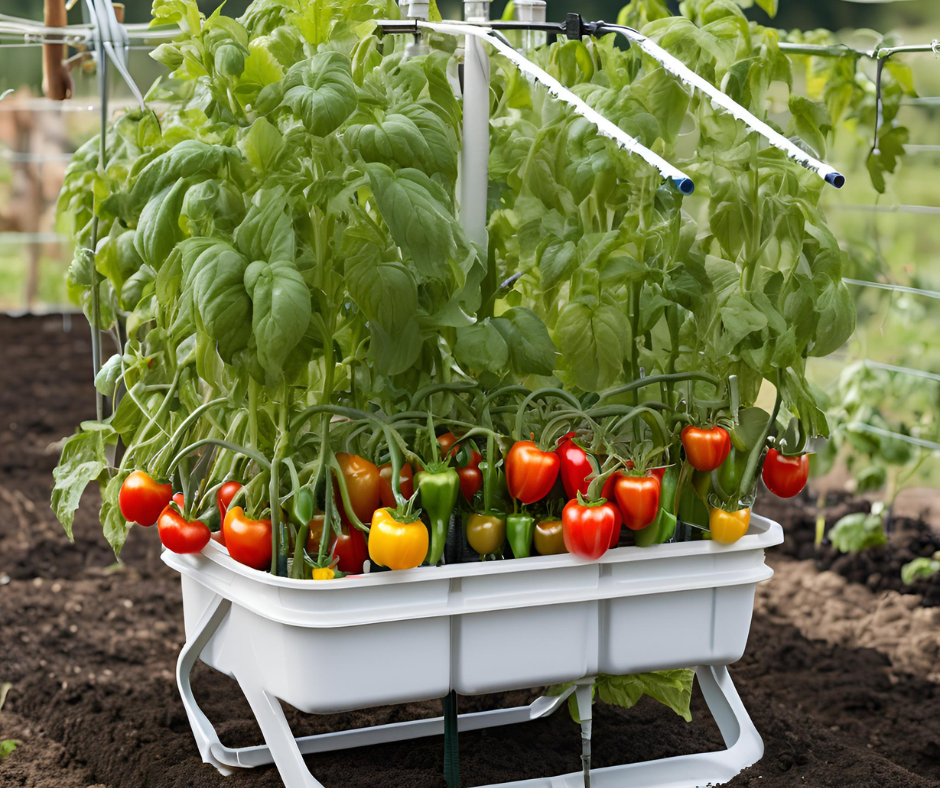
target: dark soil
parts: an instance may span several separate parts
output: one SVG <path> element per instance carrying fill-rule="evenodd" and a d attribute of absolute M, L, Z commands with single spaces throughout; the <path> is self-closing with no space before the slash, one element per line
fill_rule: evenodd
<path fill-rule="evenodd" d="M 930 557 L 940 549 L 940 533 L 924 521 L 903 517 L 894 517 L 889 522 L 887 532 L 888 544 L 858 553 L 842 554 L 826 540 L 817 549 L 815 545 L 816 521 L 819 510 L 813 497 L 806 493 L 787 502 L 777 501 L 768 494 L 757 504 L 761 511 L 772 509 L 785 531 L 786 541 L 779 549 L 784 554 L 800 560 L 813 560 L 820 571 L 834 571 L 852 582 L 863 584 L 876 592 L 891 590 L 904 594 L 915 594 L 922 597 L 921 604 L 926 607 L 940 606 L 940 574 L 906 585 L 901 578 L 901 567 L 918 557 Z M 868 512 L 868 501 L 850 498 L 847 494 L 830 492 L 825 510 L 826 532 L 844 515 L 855 512 Z"/>
<path fill-rule="evenodd" d="M 59 318 L 0 320 L 0 358 L 4 381 L 0 394 L 0 495 L 6 516 L 0 518 L 0 679 L 14 685 L 0 717 L 0 739 L 19 739 L 20 747 L 0 764 L 0 785 L 36 788 L 186 788 L 279 786 L 274 768 L 251 769 L 225 779 L 201 763 L 176 690 L 173 672 L 183 636 L 179 580 L 159 560 L 156 534 L 138 529 L 130 534 L 121 565 L 115 566 L 96 519 L 97 495 L 89 493 L 75 521 L 75 545 L 69 544 L 47 506 L 57 451 L 49 446 L 72 432 L 78 422 L 93 415 L 88 339 L 84 328 L 65 335 Z M 756 616 L 747 654 L 731 673 L 767 747 L 763 760 L 730 783 L 734 786 L 866 788 L 909 788 L 940 785 L 940 687 L 921 678 L 893 673 L 886 657 L 870 649 L 853 650 L 805 639 L 797 628 L 768 615 Z M 579 768 L 579 729 L 563 711 L 546 720 L 461 736 L 462 779 L 467 786 L 575 771 Z M 691 725 L 647 698 L 631 711 L 600 705 L 596 709 L 594 763 L 600 766 L 720 748 L 720 737 L 699 696 L 694 699 Z M 325 785 L 350 788 L 441 786 L 442 738 L 309 757 L 309 766 Z M 198 697 L 227 744 L 260 743 L 260 735 L 234 682 L 201 665 L 193 674 Z M 329 717 L 289 716 L 298 734 L 440 714 L 437 702 Z M 462 711 L 527 701 L 534 693 L 520 692 L 508 696 L 460 699 Z"/>

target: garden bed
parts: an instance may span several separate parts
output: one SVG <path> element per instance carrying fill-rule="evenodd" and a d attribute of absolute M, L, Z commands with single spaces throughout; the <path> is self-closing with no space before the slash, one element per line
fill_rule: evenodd
<path fill-rule="evenodd" d="M 834 571 L 854 583 L 863 584 L 874 592 L 892 591 L 921 597 L 920 604 L 926 607 L 940 606 L 940 575 L 906 584 L 901 579 L 901 567 L 918 557 L 930 557 L 940 549 L 940 531 L 924 520 L 901 516 L 892 518 L 886 533 L 888 544 L 858 553 L 841 553 L 825 541 L 819 548 L 815 546 L 817 510 L 815 492 L 806 491 L 790 501 L 781 501 L 765 494 L 757 503 L 757 510 L 766 512 L 770 506 L 784 529 L 785 541 L 779 549 L 782 554 L 801 560 L 812 560 L 819 571 Z M 826 532 L 842 517 L 853 512 L 868 512 L 868 502 L 836 491 L 828 494 L 826 513 Z"/>
<path fill-rule="evenodd" d="M 71 334 L 64 334 L 60 317 L 37 319 L 0 319 L 0 357 L 6 381 L 0 392 L 0 493 L 8 514 L 0 520 L 0 625 L 4 635 L 0 680 L 14 685 L 0 718 L 0 739 L 20 739 L 22 745 L 0 765 L 0 784 L 41 788 L 213 786 L 262 788 L 281 785 L 275 769 L 265 768 L 225 778 L 201 763 L 177 691 L 173 673 L 183 634 L 179 577 L 160 562 L 157 534 L 133 530 L 118 569 L 96 521 L 94 500 L 76 515 L 76 545 L 70 545 L 47 505 L 57 451 L 49 445 L 71 433 L 76 422 L 89 417 L 94 405 L 88 384 L 91 362 L 86 330 L 77 319 Z M 747 653 L 731 671 L 744 702 L 766 743 L 766 757 L 731 783 L 735 786 L 875 786 L 893 788 L 936 785 L 940 778 L 940 685 L 892 669 L 888 657 L 873 649 L 844 647 L 806 638 L 779 602 L 775 611 L 758 604 Z M 466 786 L 578 770 L 579 729 L 563 712 L 543 721 L 460 736 L 462 776 Z M 594 729 L 594 763 L 599 766 L 721 748 L 719 733 L 696 695 L 691 725 L 647 698 L 630 711 L 598 704 Z M 442 786 L 440 737 L 310 758 L 326 786 Z M 236 747 L 261 741 L 248 708 L 230 680 L 200 665 L 193 675 L 197 696 L 225 742 Z M 440 714 L 440 704 L 433 702 L 322 717 L 288 714 L 298 735 Z M 530 693 L 460 699 L 461 712 L 528 701 Z M 779 560 L 775 585 L 792 582 L 787 563 Z M 765 502 L 757 509 L 780 520 L 784 511 Z"/>

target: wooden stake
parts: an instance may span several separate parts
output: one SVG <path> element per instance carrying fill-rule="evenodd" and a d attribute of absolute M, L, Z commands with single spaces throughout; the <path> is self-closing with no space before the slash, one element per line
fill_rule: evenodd
<path fill-rule="evenodd" d="M 115 12 L 115 16 L 117 20 L 120 24 L 124 24 L 125 14 L 125 3 L 112 3 Z"/>
<path fill-rule="evenodd" d="M 70 93 L 70 82 L 67 71 L 63 65 L 67 51 L 66 45 L 58 43 L 48 43 L 43 45 L 43 93 L 50 99 L 61 101 L 69 97 Z M 67 13 L 64 0 L 44 0 L 44 20 L 45 26 L 55 28 L 63 28 L 67 26 Z M 51 39 L 58 39 L 58 36 L 50 36 Z"/>

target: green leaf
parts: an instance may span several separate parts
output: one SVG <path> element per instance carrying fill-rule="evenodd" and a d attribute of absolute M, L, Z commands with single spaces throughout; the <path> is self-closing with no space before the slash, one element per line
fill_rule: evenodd
<path fill-rule="evenodd" d="M 538 257 L 538 264 L 541 275 L 542 289 L 547 290 L 564 280 L 568 279 L 577 267 L 578 261 L 577 246 L 571 241 L 553 240 L 543 249 Z"/>
<path fill-rule="evenodd" d="M 284 79 L 284 104 L 290 108 L 295 117 L 299 118 L 310 133 L 316 136 L 323 137 L 337 130 L 354 112 L 358 104 L 357 89 L 352 77 L 350 59 L 343 54 L 333 51 L 325 51 L 316 55 L 308 61 L 301 62 L 292 67 Z"/>
<path fill-rule="evenodd" d="M 257 347 L 258 360 L 270 378 L 279 378 L 285 360 L 305 335 L 311 316 L 311 296 L 307 284 L 293 262 L 289 260 L 280 260 L 270 263 L 255 261 L 245 270 L 244 283 L 252 302 L 252 331 Z"/>
<path fill-rule="evenodd" d="M 110 397 L 114 395 L 116 386 L 121 378 L 122 372 L 122 354 L 113 354 L 102 366 L 99 370 L 95 378 L 95 387 L 103 396 Z"/>
<path fill-rule="evenodd" d="M 244 139 L 239 145 L 250 165 L 256 170 L 262 173 L 268 173 L 276 171 L 277 162 L 284 148 L 283 138 L 279 130 L 264 117 L 260 117 L 252 125 Z"/>
<path fill-rule="evenodd" d="M 491 321 L 504 340 L 509 350 L 511 369 L 519 375 L 550 375 L 554 371 L 555 365 L 556 348 L 543 321 L 530 309 L 522 307 L 513 307 Z"/>
<path fill-rule="evenodd" d="M 414 318 L 418 305 L 418 289 L 413 275 L 403 264 L 395 262 L 385 262 L 367 254 L 347 263 L 346 280 L 349 294 L 369 320 L 381 325 L 386 333 L 394 335 L 403 330 L 406 324 Z"/>
<path fill-rule="evenodd" d="M 234 239 L 236 247 L 248 260 L 277 261 L 294 261 L 296 240 L 291 218 L 287 212 L 289 208 L 287 195 L 283 187 L 279 186 L 273 189 L 261 190 L 254 195 L 251 206 L 244 220 L 235 232 Z"/>
<path fill-rule="evenodd" d="M 4 740 L 0 742 L 0 761 L 3 761 L 7 757 L 15 750 L 19 743 L 17 740 Z"/>
<path fill-rule="evenodd" d="M 857 317 L 855 303 L 846 285 L 840 280 L 828 280 L 816 300 L 816 309 L 818 316 L 815 334 L 815 342 L 810 352 L 810 356 L 819 357 L 827 356 L 842 347 L 855 331 Z"/>
<path fill-rule="evenodd" d="M 826 135 L 831 131 L 832 123 L 827 109 L 824 103 L 814 101 L 798 95 L 791 95 L 789 101 L 789 107 L 791 114 L 791 124 L 796 133 L 811 147 L 817 156 L 824 156 L 826 152 Z"/>
<path fill-rule="evenodd" d="M 475 372 L 491 372 L 500 376 L 504 375 L 509 368 L 510 356 L 509 346 L 495 325 L 488 318 L 479 323 L 457 329 L 457 339 L 454 349 L 456 360 L 466 368 Z"/>
<path fill-rule="evenodd" d="M 370 357 L 378 374 L 387 375 L 397 375 L 405 372 L 413 366 L 420 355 L 424 342 L 416 320 L 407 322 L 403 331 L 397 335 L 391 335 L 385 332 L 379 324 L 372 328 L 372 340 L 370 344 Z"/>
<path fill-rule="evenodd" d="M 186 190 L 186 182 L 181 178 L 174 185 L 163 190 L 146 204 L 140 216 L 134 241 L 135 248 L 142 260 L 156 270 L 160 268 L 174 247 L 182 238 L 182 231 L 179 225 L 179 220 Z"/>
<path fill-rule="evenodd" d="M 559 347 L 574 380 L 578 386 L 586 391 L 599 391 L 610 386 L 623 375 L 623 362 L 627 359 L 631 342 L 631 327 L 628 319 L 620 309 L 610 305 L 593 306 L 581 301 L 575 301 L 566 305 L 559 315 L 555 328 L 555 336 Z"/>
<path fill-rule="evenodd" d="M 841 552 L 856 552 L 873 547 L 885 545 L 887 541 L 883 528 L 883 522 L 880 514 L 852 513 L 841 518 L 828 533 L 828 537 L 833 546 Z"/>
<path fill-rule="evenodd" d="M 446 261 L 453 259 L 457 252 L 457 238 L 460 232 L 453 215 L 449 199 L 441 186 L 418 169 L 404 169 L 394 172 L 385 164 L 369 163 L 366 168 L 379 210 L 395 241 L 405 254 L 413 258 L 422 275 L 443 280 L 448 272 Z"/>
<path fill-rule="evenodd" d="M 102 489 L 102 505 L 99 513 L 104 535 L 114 552 L 116 558 L 118 558 L 126 540 L 131 524 L 127 522 L 121 513 L 119 503 L 119 494 L 124 481 L 129 474 L 128 470 L 114 475 Z"/>
<path fill-rule="evenodd" d="M 743 297 L 738 295 L 732 295 L 720 309 L 722 321 L 728 339 L 734 346 L 754 331 L 759 331 L 767 326 L 767 316 Z"/>
<path fill-rule="evenodd" d="M 629 709 L 644 695 L 648 695 L 673 710 L 687 722 L 691 721 L 690 701 L 695 671 L 684 669 L 616 676 L 600 675 L 596 681 L 597 696 L 601 701 Z"/>
<path fill-rule="evenodd" d="M 935 553 L 933 558 L 919 557 L 904 565 L 901 570 L 901 576 L 904 583 L 909 585 L 920 579 L 926 579 L 940 573 L 940 553 Z"/>
<path fill-rule="evenodd" d="M 778 8 L 778 0 L 755 0 L 756 4 L 772 18 L 776 16 Z"/>
<path fill-rule="evenodd" d="M 419 106 L 410 113 L 419 120 L 421 126 L 406 114 L 390 114 L 373 123 L 350 126 L 344 134 L 344 142 L 349 149 L 357 151 L 367 162 L 395 163 L 404 168 L 418 169 L 430 176 L 438 172 L 455 179 L 457 156 L 456 151 L 449 143 L 443 122 L 436 115 Z"/>
<path fill-rule="evenodd" d="M 89 483 L 99 478 L 106 472 L 108 465 L 105 449 L 107 443 L 112 442 L 113 432 L 91 431 L 93 432 L 80 432 L 68 438 L 64 444 L 58 465 L 53 471 L 54 485 L 51 498 L 51 507 L 71 540 L 74 515 L 78 508 L 85 489 Z"/>
<path fill-rule="evenodd" d="M 221 358 L 230 364 L 235 353 L 247 347 L 252 331 L 253 309 L 245 281 L 248 264 L 247 259 L 226 243 L 219 241 L 204 249 L 191 266 L 184 287 L 191 292 L 194 307 L 204 330 L 217 343 Z"/>

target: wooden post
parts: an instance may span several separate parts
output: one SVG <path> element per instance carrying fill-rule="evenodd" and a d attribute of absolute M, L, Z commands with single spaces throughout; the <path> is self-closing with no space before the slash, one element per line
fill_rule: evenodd
<path fill-rule="evenodd" d="M 125 3 L 112 3 L 117 21 L 121 24 L 125 23 L 124 22 L 125 14 Z"/>
<path fill-rule="evenodd" d="M 66 44 L 54 43 L 43 44 L 43 92 L 50 99 L 61 101 L 69 97 L 70 91 L 70 81 L 63 63 L 66 57 L 67 49 Z M 44 23 L 47 27 L 58 28 L 63 28 L 67 26 L 67 13 L 64 0 L 44 0 Z M 59 37 L 49 36 L 54 39 Z"/>

